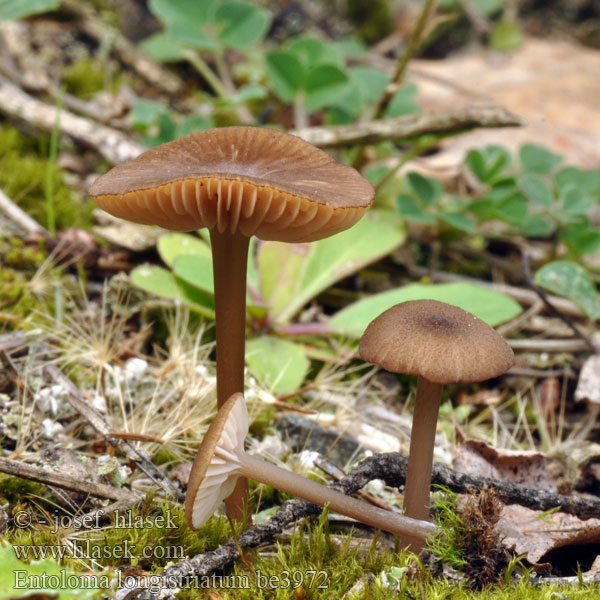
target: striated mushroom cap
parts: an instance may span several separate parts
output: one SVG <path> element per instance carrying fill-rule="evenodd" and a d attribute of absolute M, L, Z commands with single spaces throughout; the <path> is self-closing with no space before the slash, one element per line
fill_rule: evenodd
<path fill-rule="evenodd" d="M 362 337 L 359 349 L 361 359 L 380 366 L 392 372 L 422 376 L 431 382 L 440 384 L 477 382 L 501 375 L 514 364 L 514 354 L 502 336 L 486 323 L 463 309 L 435 300 L 416 300 L 401 303 L 387 310 L 371 322 Z"/>
<path fill-rule="evenodd" d="M 99 206 L 115 216 L 139 223 L 159 225 L 170 230 L 189 231 L 205 227 L 220 231 L 240 231 L 247 236 L 255 235 L 262 239 L 292 242 L 314 241 L 347 229 L 359 220 L 374 199 L 373 186 L 354 169 L 336 162 L 330 155 L 293 135 L 270 129 L 255 127 L 227 127 L 197 132 L 149 150 L 134 159 L 112 169 L 94 182 L 88 191 Z"/>
<path fill-rule="evenodd" d="M 244 451 L 244 444 L 249 428 L 248 415 L 244 398 L 240 392 L 231 396 L 218 412 L 210 426 L 202 442 L 195 459 L 190 474 L 185 502 L 185 514 L 188 525 L 193 529 L 197 529 L 203 525 L 215 511 L 221 502 L 231 494 L 240 473 L 240 467 L 237 456 Z"/>

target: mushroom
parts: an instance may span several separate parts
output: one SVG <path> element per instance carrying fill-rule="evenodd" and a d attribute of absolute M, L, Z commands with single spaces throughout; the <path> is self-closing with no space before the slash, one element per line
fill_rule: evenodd
<path fill-rule="evenodd" d="M 417 375 L 418 379 L 405 489 L 404 514 L 418 520 L 429 520 L 429 504 L 435 432 L 443 385 L 461 382 L 477 382 L 501 375 L 514 364 L 514 354 L 502 336 L 486 323 L 461 308 L 434 300 L 414 300 L 395 305 L 380 315 L 369 324 L 360 341 L 359 353 L 362 359 L 396 373 Z M 421 545 L 411 544 L 412 550 L 419 550 Z"/>
<path fill-rule="evenodd" d="M 93 183 L 88 191 L 100 207 L 115 216 L 139 223 L 158 225 L 171 230 L 190 231 L 205 227 L 209 228 L 212 248 L 216 323 L 217 378 L 217 401 L 220 408 L 233 393 L 244 392 L 246 277 L 249 237 L 255 235 L 261 239 L 294 242 L 315 241 L 347 229 L 359 220 L 374 199 L 373 186 L 353 168 L 338 163 L 328 154 L 295 136 L 275 130 L 255 127 L 228 127 L 197 132 L 158 146 L 111 170 Z M 228 506 L 228 515 L 241 520 L 248 486 L 242 483 Z"/>
<path fill-rule="evenodd" d="M 408 535 L 422 541 L 435 532 L 435 525 L 423 522 L 367 504 L 246 453 L 244 443 L 248 430 L 248 415 L 243 395 L 237 392 L 222 406 L 205 436 L 194 461 L 189 479 L 185 505 L 186 521 L 193 530 L 201 527 L 214 512 L 221 501 L 228 496 L 235 485 L 236 479 L 241 475 L 269 485 L 275 488 L 300 497 L 320 506 L 327 506 L 335 511 L 377 528 L 399 535 Z"/>

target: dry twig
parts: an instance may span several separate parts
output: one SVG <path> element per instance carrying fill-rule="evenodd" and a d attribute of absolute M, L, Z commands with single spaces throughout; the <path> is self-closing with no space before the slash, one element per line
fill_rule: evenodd
<path fill-rule="evenodd" d="M 97 151 L 112 164 L 116 164 L 132 159 L 144 151 L 144 147 L 121 132 L 86 118 L 78 116 L 64 109 L 60 113 L 59 128 L 60 132 Z M 0 77 L 0 112 L 6 115 L 26 122 L 45 131 L 52 131 L 56 121 L 57 108 L 41 101 L 26 93 L 20 88 L 6 79 Z"/>
<path fill-rule="evenodd" d="M 84 481 L 79 478 L 37 467 L 24 462 L 0 457 L 0 472 L 35 481 L 45 484 L 79 492 L 100 498 L 106 498 L 114 500 L 137 500 L 142 499 L 134 493 L 119 489 L 113 486 L 105 484 Z"/>
<path fill-rule="evenodd" d="M 459 473 L 437 462 L 434 466 L 432 483 L 444 486 L 457 493 L 479 493 L 490 488 L 503 503 L 517 503 L 530 508 L 544 511 L 560 506 L 562 511 L 585 518 L 600 516 L 600 501 L 566 496 L 542 490 L 531 489 L 526 487 L 485 477 L 472 476 Z M 115 597 L 119 600 L 162 598 L 174 598 L 174 588 L 184 587 L 189 578 L 205 576 L 222 569 L 241 557 L 234 541 L 231 539 L 213 551 L 182 560 L 167 568 L 162 574 L 164 586 L 159 596 L 149 594 L 142 579 L 136 583 L 137 587 L 118 590 Z M 344 479 L 329 486 L 347 494 L 353 494 L 373 479 L 383 479 L 388 486 L 398 487 L 405 482 L 408 459 L 398 453 L 387 453 L 372 456 L 366 459 Z M 291 500 L 283 504 L 276 514 L 263 525 L 255 525 L 238 536 L 239 547 L 243 550 L 260 546 L 268 543 L 287 526 L 302 518 L 320 514 L 322 508 L 302 500 Z"/>
<path fill-rule="evenodd" d="M 17 205 L 0 189 L 0 209 L 4 214 L 21 228 L 28 233 L 47 233 L 45 229 Z"/>
<path fill-rule="evenodd" d="M 129 441 L 118 439 L 113 436 L 113 431 L 106 422 L 103 417 L 90 403 L 86 402 L 75 385 L 65 376 L 61 372 L 55 365 L 49 364 L 44 368 L 50 377 L 68 392 L 68 400 L 72 407 L 85 417 L 88 421 L 104 438 L 110 444 L 123 453 L 130 460 L 134 461 L 145 474 L 168 494 L 173 496 L 179 501 L 183 501 L 184 496 L 175 486 L 172 481 L 161 472 L 149 459 L 142 450 L 135 447 Z"/>
<path fill-rule="evenodd" d="M 347 125 L 324 127 L 314 127 L 294 130 L 290 132 L 319 147 L 336 147 L 360 144 L 372 144 L 387 140 L 409 139 L 427 134 L 448 134 L 467 130 L 478 127 L 483 128 L 511 127 L 520 126 L 521 122 L 516 116 L 502 108 L 494 106 L 474 106 L 454 112 L 410 115 Z"/>

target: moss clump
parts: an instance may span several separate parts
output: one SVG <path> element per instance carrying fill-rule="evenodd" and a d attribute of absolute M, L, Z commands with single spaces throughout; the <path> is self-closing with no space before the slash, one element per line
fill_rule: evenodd
<path fill-rule="evenodd" d="M 105 77 L 103 70 L 96 60 L 88 57 L 81 59 L 65 68 L 62 73 L 62 82 L 65 87 L 66 92 L 86 100 L 90 99 L 96 94 L 104 89 Z"/>
<path fill-rule="evenodd" d="M 0 498 L 10 503 L 21 502 L 28 497 L 39 496 L 43 493 L 43 486 L 36 482 L 5 474 L 0 474 Z"/>
<path fill-rule="evenodd" d="M 45 178 L 49 163 L 47 157 L 47 138 L 37 138 L 23 136 L 14 126 L 1 126 L 0 131 L 0 188 L 27 213 L 44 227 L 48 227 L 46 211 Z M 64 184 L 61 170 L 56 168 L 55 176 L 54 199 L 56 225 L 57 229 L 69 227 L 89 227 L 91 223 L 91 212 L 93 208 L 91 201 L 84 204 L 75 199 L 70 189 Z"/>
<path fill-rule="evenodd" d="M 457 495 L 445 489 L 444 497 L 436 500 L 435 505 L 438 512 L 436 520 L 441 533 L 431 541 L 431 551 L 437 562 L 451 567 L 463 573 L 467 580 L 466 585 L 473 589 L 482 589 L 486 586 L 503 581 L 510 563 L 510 555 L 503 545 L 500 535 L 495 527 L 501 515 L 502 505 L 492 491 L 484 491 L 476 498 L 470 498 L 463 506 L 459 506 Z"/>

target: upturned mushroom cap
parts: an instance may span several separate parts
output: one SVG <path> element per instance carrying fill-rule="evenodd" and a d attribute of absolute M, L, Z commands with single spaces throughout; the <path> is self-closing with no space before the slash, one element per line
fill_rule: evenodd
<path fill-rule="evenodd" d="M 221 502 L 231 494 L 240 473 L 240 466 L 236 458 L 244 449 L 244 442 L 249 430 L 248 414 L 242 394 L 238 393 L 231 396 L 228 401 L 224 404 L 211 424 L 202 442 L 191 469 L 185 503 L 186 521 L 191 528 L 196 529 L 202 526 L 215 511 Z"/>
<path fill-rule="evenodd" d="M 440 384 L 477 382 L 498 376 L 508 370 L 514 363 L 514 354 L 502 336 L 482 320 L 458 307 L 434 300 L 416 300 L 402 303 L 392 307 L 371 322 L 362 337 L 359 350 L 362 359 L 396 373 L 419 375 L 432 382 Z"/>
<path fill-rule="evenodd" d="M 197 132 L 149 150 L 138 157 L 114 168 L 94 182 L 89 192 L 101 208 L 114 215 L 138 223 L 159 225 L 167 229 L 189 231 L 205 227 L 257 236 L 262 239 L 292 242 L 314 241 L 347 229 L 360 219 L 373 200 L 374 192 L 372 185 L 353 168 L 337 163 L 330 155 L 293 135 L 270 129 L 255 127 L 228 127 Z"/>

